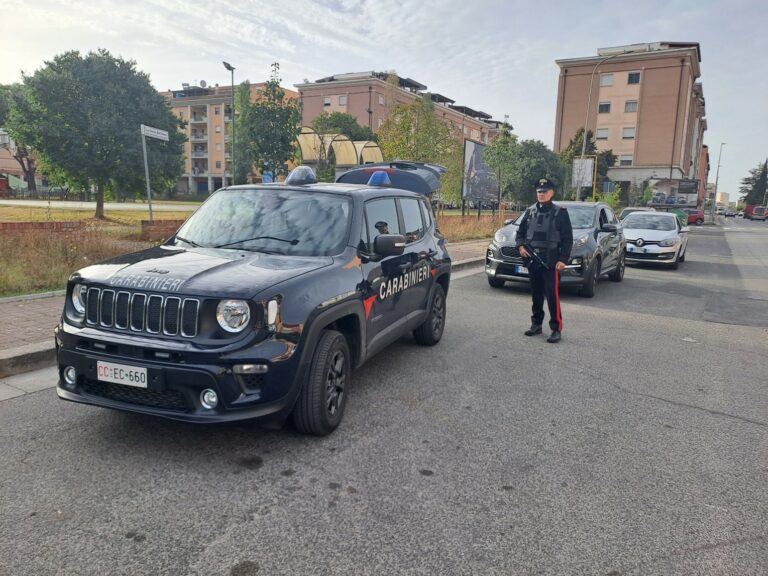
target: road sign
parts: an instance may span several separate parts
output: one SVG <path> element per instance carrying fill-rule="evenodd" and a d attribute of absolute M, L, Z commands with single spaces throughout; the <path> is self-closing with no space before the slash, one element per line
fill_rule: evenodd
<path fill-rule="evenodd" d="M 169 135 L 167 131 L 147 126 L 142 124 L 141 127 L 141 131 L 142 135 L 161 140 L 168 142 L 169 140 Z"/>
<path fill-rule="evenodd" d="M 582 158 L 573 158 L 572 185 L 574 188 L 587 187 L 593 187 L 594 157 L 586 157 Z"/>

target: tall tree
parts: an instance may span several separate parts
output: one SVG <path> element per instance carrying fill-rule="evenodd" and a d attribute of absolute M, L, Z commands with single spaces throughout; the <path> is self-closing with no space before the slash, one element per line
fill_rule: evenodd
<path fill-rule="evenodd" d="M 584 155 L 597 156 L 597 181 L 596 185 L 597 189 L 601 189 L 604 181 L 608 179 L 607 175 L 608 171 L 616 162 L 616 156 L 610 149 L 598 153 L 592 131 L 588 129 L 587 134 L 587 142 Z M 580 128 L 564 150 L 559 154 L 563 163 L 568 171 L 572 170 L 573 162 L 574 158 L 580 158 L 582 149 L 584 129 Z"/>
<path fill-rule="evenodd" d="M 483 152 L 483 157 L 486 164 L 496 175 L 499 180 L 503 198 L 508 193 L 511 185 L 515 182 L 516 172 L 516 165 L 520 147 L 517 137 L 511 131 L 511 126 L 505 121 L 501 127 L 500 133 L 493 141 Z"/>
<path fill-rule="evenodd" d="M 18 163 L 27 182 L 27 189 L 31 192 L 36 192 L 36 183 L 37 159 L 31 148 L 19 140 L 20 135 L 15 132 L 12 125 L 8 127 L 14 100 L 25 97 L 23 85 L 15 84 L 12 85 L 0 85 L 0 127 L 7 128 L 13 140 L 13 145 L 8 145 L 7 147 L 11 155 Z"/>
<path fill-rule="evenodd" d="M 88 181 L 97 193 L 96 218 L 104 218 L 104 191 L 140 193 L 143 188 L 143 159 L 140 130 L 141 123 L 168 131 L 169 143 L 147 138 L 151 178 L 156 185 L 170 185 L 182 174 L 182 147 L 185 137 L 181 131 L 184 123 L 173 115 L 168 104 L 152 86 L 147 75 L 136 70 L 135 62 L 115 57 L 104 49 L 82 56 L 75 50 L 57 56 L 30 76 L 23 76 L 26 98 L 14 98 L 9 125 L 22 142 L 32 146 L 45 163 L 69 181 L 79 182 Z"/>
<path fill-rule="evenodd" d="M 768 161 L 759 163 L 756 168 L 750 170 L 750 174 L 742 180 L 742 184 L 740 188 L 740 193 L 745 195 L 744 203 L 748 205 L 762 205 L 766 199 L 766 191 L 768 188 Z"/>
<path fill-rule="evenodd" d="M 285 91 L 280 87 L 279 64 L 273 63 L 271 77 L 259 92 L 251 111 L 252 117 L 248 124 L 252 129 L 248 136 L 248 143 L 252 147 L 255 160 L 262 170 L 271 172 L 275 178 L 284 171 L 284 164 L 295 157 L 295 141 L 299 134 L 301 117 L 299 104 L 296 99 L 285 97 Z"/>
<path fill-rule="evenodd" d="M 525 204 L 532 204 L 536 199 L 534 182 L 539 178 L 546 177 L 553 181 L 562 195 L 565 178 L 564 166 L 559 156 L 551 150 L 542 142 L 538 140 L 521 140 L 513 168 L 512 196 L 519 202 Z"/>
<path fill-rule="evenodd" d="M 351 140 L 356 141 L 371 140 L 375 141 L 376 137 L 368 127 L 362 127 L 354 116 L 350 114 L 341 112 L 333 112 L 331 113 L 323 112 L 312 121 L 312 127 L 320 134 L 326 134 L 330 133 L 346 135 Z"/>

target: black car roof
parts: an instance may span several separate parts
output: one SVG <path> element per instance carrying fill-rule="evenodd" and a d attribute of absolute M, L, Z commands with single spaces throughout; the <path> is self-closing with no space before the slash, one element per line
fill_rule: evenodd
<path fill-rule="evenodd" d="M 362 184 L 367 183 L 373 173 L 379 170 L 386 172 L 391 182 L 392 187 L 416 192 L 427 196 L 439 189 L 441 176 L 446 170 L 443 166 L 407 161 L 392 161 L 380 163 L 368 164 L 355 167 L 340 175 L 337 179 L 337 183 L 349 183 Z"/>
<path fill-rule="evenodd" d="M 422 195 L 409 190 L 392 187 L 386 187 L 370 186 L 366 184 L 324 183 L 311 184 L 296 186 L 285 185 L 281 183 L 269 183 L 267 184 L 250 184 L 231 186 L 220 189 L 229 191 L 234 190 L 254 190 L 258 189 L 293 190 L 305 192 L 315 191 L 324 193 L 341 194 L 351 196 L 365 196 L 370 197 L 389 196 L 393 195 L 418 198 L 424 197 Z"/>

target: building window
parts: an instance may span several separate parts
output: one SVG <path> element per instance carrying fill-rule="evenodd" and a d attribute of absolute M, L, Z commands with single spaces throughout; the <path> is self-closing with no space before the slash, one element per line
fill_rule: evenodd
<path fill-rule="evenodd" d="M 635 101 L 626 101 L 625 104 L 625 110 L 623 110 L 627 113 L 637 112 L 638 108 L 638 101 L 634 100 Z"/>
<path fill-rule="evenodd" d="M 221 169 L 222 165 L 221 167 L 222 162 L 217 160 L 215 163 L 217 169 Z"/>
<path fill-rule="evenodd" d="M 323 99 L 323 106 L 326 107 L 331 106 L 331 97 L 329 96 L 324 96 Z"/>
<path fill-rule="evenodd" d="M 385 99 L 383 95 L 379 95 L 379 104 L 380 106 L 384 106 L 385 104 Z"/>
<path fill-rule="evenodd" d="M 347 104 L 347 95 L 339 95 L 338 100 L 340 106 L 346 106 Z"/>
<path fill-rule="evenodd" d="M 601 74 L 600 79 L 600 86 L 613 86 L 613 74 Z"/>
<path fill-rule="evenodd" d="M 635 137 L 635 127 L 625 127 L 622 131 L 622 138 L 625 139 L 634 139 Z"/>
<path fill-rule="evenodd" d="M 214 108 L 214 115 L 220 115 L 220 107 L 218 106 Z"/>
<path fill-rule="evenodd" d="M 623 155 L 619 156 L 619 166 L 625 167 L 626 166 L 632 166 L 632 156 L 630 155 Z"/>
<path fill-rule="evenodd" d="M 601 102 L 599 103 L 598 112 L 601 113 L 610 113 L 611 109 L 611 105 L 610 102 Z"/>
<path fill-rule="evenodd" d="M 217 133 L 221 133 L 221 126 L 216 126 L 215 128 L 215 132 Z"/>
<path fill-rule="evenodd" d="M 609 133 L 609 129 L 607 128 L 598 128 L 596 131 L 596 139 L 599 140 L 607 140 L 608 138 Z"/>
<path fill-rule="evenodd" d="M 627 82 L 629 84 L 639 84 L 640 82 L 640 72 L 630 72 L 628 73 Z"/>

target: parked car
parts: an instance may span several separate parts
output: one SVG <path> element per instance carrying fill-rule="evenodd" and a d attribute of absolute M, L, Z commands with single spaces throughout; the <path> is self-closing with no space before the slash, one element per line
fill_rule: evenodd
<path fill-rule="evenodd" d="M 682 226 L 679 220 L 674 214 L 666 213 L 636 213 L 627 217 L 622 224 L 626 237 L 627 246 L 626 261 L 630 263 L 657 263 L 667 265 L 675 269 L 685 260 L 689 230 L 687 226 Z"/>
<path fill-rule="evenodd" d="M 619 221 L 623 221 L 623 219 L 630 214 L 634 212 L 641 211 L 655 211 L 656 209 L 652 207 L 627 207 L 622 210 L 619 216 Z"/>
<path fill-rule="evenodd" d="M 613 281 L 618 282 L 622 281 L 625 269 L 625 253 L 626 243 L 622 228 L 612 210 L 608 205 L 601 203 L 575 202 L 556 202 L 557 206 L 567 209 L 573 229 L 574 242 L 570 259 L 560 276 L 561 286 L 577 286 L 581 295 L 585 297 L 593 297 L 600 277 L 606 275 Z M 497 288 L 503 287 L 506 281 L 529 282 L 529 275 L 516 246 L 515 237 L 521 216 L 516 220 L 507 222 L 504 227 L 497 231 L 487 250 L 485 268 L 490 287 Z"/>
<path fill-rule="evenodd" d="M 269 426 L 280 426 L 290 416 L 300 432 L 318 435 L 330 434 L 341 422 L 354 368 L 401 337 L 412 332 L 417 343 L 432 346 L 440 341 L 445 323 L 451 264 L 443 237 L 437 233 L 428 200 L 422 194 L 385 186 L 318 184 L 289 176 L 286 183 L 232 186 L 215 192 L 165 244 L 81 269 L 70 276 L 62 317 L 55 331 L 59 382 L 56 393 L 64 400 L 195 423 L 215 423 L 256 419 Z"/>
<path fill-rule="evenodd" d="M 753 211 L 751 216 L 751 220 L 757 220 L 766 221 L 768 209 L 764 206 L 758 206 L 753 209 Z"/>
<path fill-rule="evenodd" d="M 687 224 L 703 225 L 705 219 L 705 215 L 703 211 L 699 209 L 686 209 L 685 211 L 687 214 Z"/>
<path fill-rule="evenodd" d="M 731 209 L 726 209 L 724 216 L 727 218 L 730 217 L 736 217 L 736 211 Z"/>

